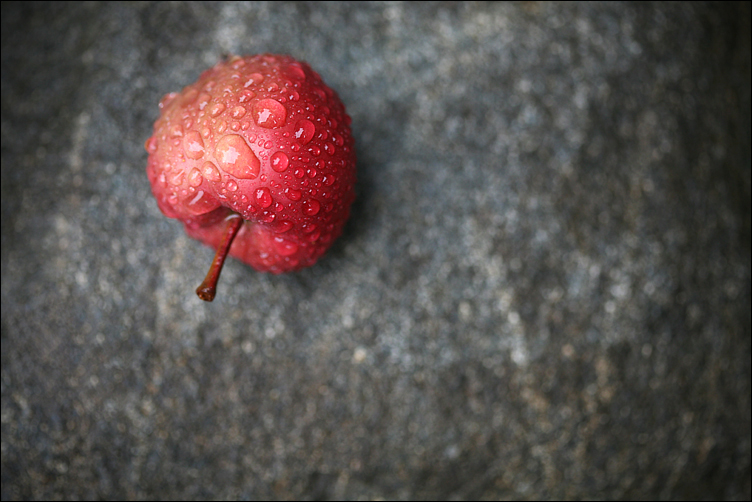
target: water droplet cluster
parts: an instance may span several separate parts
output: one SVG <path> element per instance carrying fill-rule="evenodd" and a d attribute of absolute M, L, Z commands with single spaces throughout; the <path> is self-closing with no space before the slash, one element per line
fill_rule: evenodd
<path fill-rule="evenodd" d="M 180 92 L 167 94 L 159 103 L 161 114 L 145 147 L 149 155 L 147 170 L 158 205 L 167 216 L 180 219 L 190 235 L 216 248 L 219 236 L 213 229 L 222 218 L 234 212 L 246 220 L 230 250 L 230 254 L 259 269 L 278 273 L 308 266 L 314 263 L 340 234 L 354 197 L 355 169 L 354 143 L 350 130 L 350 119 L 335 92 L 323 83 L 320 76 L 306 64 L 287 56 L 265 55 L 246 57 L 233 57 L 204 72 L 197 81 Z"/>

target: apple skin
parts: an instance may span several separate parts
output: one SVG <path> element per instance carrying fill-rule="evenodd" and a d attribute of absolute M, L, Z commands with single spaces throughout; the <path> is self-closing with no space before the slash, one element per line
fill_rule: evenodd
<path fill-rule="evenodd" d="M 339 97 L 308 64 L 286 56 L 264 54 L 244 57 L 233 56 L 202 73 L 197 81 L 177 93 L 167 94 L 160 102 L 160 117 L 155 121 L 153 135 L 144 143 L 148 154 L 147 173 L 158 207 L 166 216 L 182 221 L 188 235 L 215 249 L 220 247 L 228 227 L 225 221 L 237 214 L 244 220 L 231 242 L 228 254 L 261 271 L 275 273 L 288 272 L 313 265 L 341 234 L 355 196 L 356 158 L 349 117 Z"/>

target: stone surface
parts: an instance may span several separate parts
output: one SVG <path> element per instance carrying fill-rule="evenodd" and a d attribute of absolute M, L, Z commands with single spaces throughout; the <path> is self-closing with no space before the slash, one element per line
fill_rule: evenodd
<path fill-rule="evenodd" d="M 746 4 L 350 3 L 346 4 L 253 3 L 2 4 L 2 499 L 341 498 L 661 498 L 750 499 L 750 6 Z M 359 161 L 358 199 L 344 236 L 316 267 L 286 276 L 260 275 L 235 260 L 227 263 L 214 304 L 203 304 L 194 294 L 214 253 L 186 236 L 179 222 L 162 217 L 149 191 L 144 148 L 162 96 L 189 83 L 226 53 L 284 52 L 309 62 L 340 95 L 352 116 Z"/>

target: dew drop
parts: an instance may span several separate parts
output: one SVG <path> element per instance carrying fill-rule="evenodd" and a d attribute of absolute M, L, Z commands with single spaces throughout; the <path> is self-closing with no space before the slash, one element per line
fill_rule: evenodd
<path fill-rule="evenodd" d="M 218 142 L 215 148 L 215 156 L 221 168 L 226 172 L 238 178 L 245 179 L 254 179 L 258 176 L 260 169 L 260 163 L 258 159 L 251 149 L 242 137 L 237 135 L 228 135 L 221 138 Z"/>
<path fill-rule="evenodd" d="M 239 93 L 238 101 L 239 103 L 243 103 L 249 101 L 254 97 L 255 97 L 255 93 L 251 90 L 245 89 Z"/>
<path fill-rule="evenodd" d="M 227 184 L 227 188 L 230 192 L 234 192 L 238 190 L 238 184 L 234 180 L 230 180 Z"/>
<path fill-rule="evenodd" d="M 320 209 L 320 203 L 315 199 L 309 199 L 303 202 L 303 212 L 309 216 L 313 216 L 319 213 Z"/>
<path fill-rule="evenodd" d="M 308 238 L 311 242 L 314 242 L 320 238 L 321 232 L 317 230 L 316 230 L 309 235 Z"/>
<path fill-rule="evenodd" d="M 300 190 L 290 188 L 286 188 L 284 191 L 285 196 L 291 200 L 296 201 L 300 200 L 302 193 Z"/>
<path fill-rule="evenodd" d="M 304 71 L 301 66 L 297 63 L 293 63 L 286 67 L 286 72 L 289 77 L 294 78 L 301 79 L 305 79 L 306 76 Z"/>
<path fill-rule="evenodd" d="M 262 187 L 256 190 L 255 195 L 256 200 L 263 209 L 267 208 L 271 205 L 273 201 L 271 193 L 269 189 L 265 187 Z"/>
<path fill-rule="evenodd" d="M 326 186 L 330 186 L 334 183 L 336 179 L 334 175 L 330 174 L 325 174 L 322 180 L 322 183 Z"/>
<path fill-rule="evenodd" d="M 329 143 L 325 143 L 325 151 L 330 155 L 334 155 L 336 150 L 333 144 Z"/>
<path fill-rule="evenodd" d="M 287 168 L 289 164 L 289 159 L 287 155 L 280 151 L 278 151 L 271 155 L 270 161 L 272 168 L 277 172 L 284 172 Z"/>
<path fill-rule="evenodd" d="M 183 135 L 183 130 L 181 125 L 177 124 L 176 124 L 171 127 L 170 126 L 169 132 L 171 137 L 182 137 Z"/>
<path fill-rule="evenodd" d="M 204 143 L 199 133 L 195 131 L 190 131 L 184 136 L 183 145 L 186 156 L 194 160 L 199 159 L 204 156 Z"/>
<path fill-rule="evenodd" d="M 152 154 L 156 152 L 157 151 L 158 141 L 156 137 L 155 136 L 151 136 L 145 143 L 145 148 L 148 153 Z"/>
<path fill-rule="evenodd" d="M 218 200 L 203 190 L 199 190 L 196 194 L 192 195 L 191 199 L 187 201 L 186 209 L 187 209 L 194 214 L 198 215 L 207 213 L 216 209 L 221 205 Z"/>
<path fill-rule="evenodd" d="M 200 186 L 203 181 L 203 178 L 200 173 L 199 169 L 194 167 L 190 172 L 188 176 L 188 182 L 190 186 L 195 187 Z"/>
<path fill-rule="evenodd" d="M 279 255 L 286 256 L 290 256 L 296 253 L 298 249 L 298 245 L 294 242 L 285 239 L 278 236 L 273 239 L 277 251 Z"/>
<path fill-rule="evenodd" d="M 181 186 L 183 183 L 184 177 L 184 173 L 181 169 L 181 171 L 179 171 L 173 176 L 172 180 L 172 184 L 175 186 Z"/>
<path fill-rule="evenodd" d="M 244 87 L 248 87 L 252 85 L 256 85 L 262 82 L 264 78 L 260 73 L 254 73 L 250 75 L 249 75 L 248 79 L 243 85 Z"/>
<path fill-rule="evenodd" d="M 219 122 L 216 128 L 217 133 L 221 134 L 224 133 L 227 128 L 227 123 L 223 120 Z"/>
<path fill-rule="evenodd" d="M 274 231 L 277 233 L 283 233 L 289 231 L 294 225 L 291 221 L 287 220 L 280 220 L 276 225 Z"/>
<path fill-rule="evenodd" d="M 309 148 L 309 151 L 312 155 L 316 156 L 320 155 L 321 151 L 320 147 L 316 146 L 318 145 L 314 145 Z"/>
<path fill-rule="evenodd" d="M 162 98 L 159 103 L 159 109 L 163 109 L 176 97 L 178 93 L 169 93 L 162 97 Z"/>
<path fill-rule="evenodd" d="M 237 120 L 241 119 L 246 113 L 247 111 L 245 107 L 241 106 L 237 106 L 232 109 L 231 114 L 232 117 Z"/>
<path fill-rule="evenodd" d="M 294 130 L 294 134 L 295 138 L 299 141 L 302 146 L 310 142 L 315 132 L 315 127 L 313 123 L 307 119 L 302 119 L 297 122 Z"/>
<path fill-rule="evenodd" d="M 287 110 L 282 104 L 275 100 L 266 98 L 256 102 L 253 106 L 253 116 L 254 120 L 260 127 L 269 128 L 278 128 L 286 124 Z"/>
<path fill-rule="evenodd" d="M 223 103 L 214 103 L 209 109 L 209 113 L 211 116 L 216 118 L 220 115 L 225 111 L 226 107 Z"/>
<path fill-rule="evenodd" d="M 204 177 L 211 182 L 219 182 L 221 178 L 218 170 L 216 166 L 211 162 L 205 162 L 202 167 L 202 172 Z"/>
<path fill-rule="evenodd" d="M 276 218 L 276 214 L 272 212 L 266 211 L 265 211 L 259 216 L 259 220 L 264 223 L 272 223 Z"/>
<path fill-rule="evenodd" d="M 305 175 L 305 171 L 303 168 L 299 167 L 295 169 L 294 174 L 299 179 L 304 177 Z"/>
<path fill-rule="evenodd" d="M 206 106 L 211 100 L 211 95 L 207 94 L 208 93 L 203 93 L 199 95 L 197 103 L 199 108 L 199 110 L 203 110 Z"/>

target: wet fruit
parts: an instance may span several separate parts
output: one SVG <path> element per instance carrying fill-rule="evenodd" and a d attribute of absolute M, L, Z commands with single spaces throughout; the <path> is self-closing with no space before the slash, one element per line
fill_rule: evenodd
<path fill-rule="evenodd" d="M 280 274 L 313 265 L 342 232 L 355 196 L 355 154 L 349 116 L 337 95 L 309 65 L 287 56 L 264 54 L 245 57 L 233 56 L 201 74 L 198 81 L 177 93 L 166 94 L 160 103 L 160 116 L 155 123 L 153 135 L 144 143 L 148 156 L 147 174 L 159 208 L 166 216 L 181 220 L 188 235 L 218 250 L 204 284 L 196 291 L 200 298 L 209 301 L 213 300 L 219 275 L 226 253 L 262 271 Z"/>

